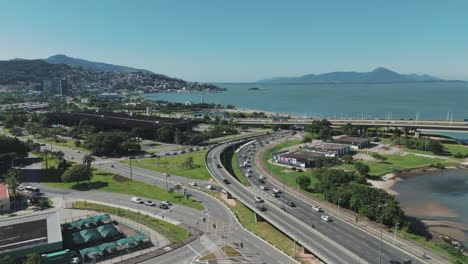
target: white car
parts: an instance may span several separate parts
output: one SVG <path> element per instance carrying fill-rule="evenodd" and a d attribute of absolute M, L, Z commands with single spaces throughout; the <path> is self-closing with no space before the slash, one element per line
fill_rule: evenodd
<path fill-rule="evenodd" d="M 265 179 L 265 176 L 260 174 L 259 177 L 261 179 Z"/>
<path fill-rule="evenodd" d="M 272 191 L 276 193 L 280 193 L 282 191 L 278 188 L 272 188 Z"/>
<path fill-rule="evenodd" d="M 264 202 L 264 201 L 261 197 L 257 196 L 255 198 L 256 203 L 257 202 Z"/>
<path fill-rule="evenodd" d="M 329 216 L 325 215 L 322 215 L 321 218 L 323 220 L 326 222 L 329 222 L 331 220 Z"/>
<path fill-rule="evenodd" d="M 167 206 L 171 206 L 173 204 L 169 201 L 162 201 L 161 204 L 163 204 Z"/>
<path fill-rule="evenodd" d="M 140 204 L 144 202 L 141 198 L 137 197 L 132 197 L 131 200 L 132 202 Z"/>
<path fill-rule="evenodd" d="M 260 185 L 260 189 L 264 190 L 268 190 L 268 188 L 266 186 L 262 185 Z"/>
<path fill-rule="evenodd" d="M 197 183 L 195 182 L 189 182 L 189 185 L 193 186 L 197 186 Z"/>
<path fill-rule="evenodd" d="M 224 189 L 222 189 L 221 192 L 225 194 L 227 194 L 227 191 Z"/>
<path fill-rule="evenodd" d="M 157 205 L 153 202 L 149 200 L 148 200 L 144 202 L 145 205 L 150 206 L 155 206 Z"/>
<path fill-rule="evenodd" d="M 205 188 L 209 190 L 213 190 L 213 186 L 211 185 L 206 185 L 206 187 Z"/>
<path fill-rule="evenodd" d="M 244 175 L 247 177 L 251 177 L 252 176 L 248 173 Z"/>
<path fill-rule="evenodd" d="M 316 206 L 312 206 L 312 209 L 318 212 L 321 212 L 322 210 L 320 207 Z"/>

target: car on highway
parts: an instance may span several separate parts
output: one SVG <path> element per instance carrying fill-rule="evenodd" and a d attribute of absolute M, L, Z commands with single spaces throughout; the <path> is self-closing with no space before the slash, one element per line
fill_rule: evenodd
<path fill-rule="evenodd" d="M 223 167 L 219 164 L 217 164 L 217 168 L 221 168 Z"/>
<path fill-rule="evenodd" d="M 149 200 L 148 200 L 144 202 L 145 205 L 150 206 L 155 206 L 157 205 L 153 202 Z"/>
<path fill-rule="evenodd" d="M 259 185 L 260 189 L 264 190 L 268 190 L 268 187 L 264 185 L 260 185 L 260 187 Z"/>
<path fill-rule="evenodd" d="M 251 176 L 248 172 L 247 174 L 246 172 L 245 177 L 251 177 Z"/>
<path fill-rule="evenodd" d="M 157 157 L 157 154 L 154 153 L 150 155 L 150 158 L 154 158 Z"/>
<path fill-rule="evenodd" d="M 214 189 L 212 185 L 206 185 L 205 188 L 209 190 L 213 190 Z"/>
<path fill-rule="evenodd" d="M 225 194 L 227 194 L 227 191 L 224 189 L 222 189 L 221 192 Z"/>
<path fill-rule="evenodd" d="M 280 193 L 282 191 L 278 188 L 274 187 L 273 189 L 272 187 L 272 191 L 276 193 Z"/>
<path fill-rule="evenodd" d="M 255 203 L 256 208 L 257 208 L 261 211 L 265 211 L 266 209 L 262 203 Z"/>
<path fill-rule="evenodd" d="M 189 185 L 192 186 L 197 186 L 197 183 L 195 182 L 189 182 Z"/>
<path fill-rule="evenodd" d="M 265 201 L 261 198 L 262 197 L 257 196 L 255 198 L 255 202 L 261 203 Z"/>
<path fill-rule="evenodd" d="M 288 201 L 286 204 L 290 207 L 295 207 L 296 206 L 293 201 Z"/>
<path fill-rule="evenodd" d="M 167 206 L 171 206 L 173 204 L 169 201 L 162 201 L 161 204 L 163 204 Z"/>
<path fill-rule="evenodd" d="M 224 182 L 222 183 L 229 184 L 230 184 L 229 180 L 225 179 L 221 180 Z"/>
<path fill-rule="evenodd" d="M 131 200 L 131 202 L 140 204 L 144 202 L 141 198 L 137 197 L 132 197 Z"/>
<path fill-rule="evenodd" d="M 260 174 L 259 177 L 261 179 L 265 179 L 265 176 Z"/>
<path fill-rule="evenodd" d="M 159 208 L 164 209 L 168 209 L 170 208 L 166 205 L 161 203 L 161 204 L 158 205 Z"/>
<path fill-rule="evenodd" d="M 322 215 L 321 218 L 323 221 L 327 222 L 331 221 L 330 217 L 326 215 Z"/>
<path fill-rule="evenodd" d="M 321 212 L 323 210 L 318 206 L 312 206 L 312 209 L 318 212 Z"/>
<path fill-rule="evenodd" d="M 271 194 L 274 198 L 278 198 L 279 196 L 277 192 L 271 192 Z"/>

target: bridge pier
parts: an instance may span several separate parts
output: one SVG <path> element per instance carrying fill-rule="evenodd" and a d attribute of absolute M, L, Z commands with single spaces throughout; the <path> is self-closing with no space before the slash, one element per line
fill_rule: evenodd
<path fill-rule="evenodd" d="M 415 138 L 420 138 L 420 136 L 421 132 L 416 129 L 415 128 L 414 134 Z"/>
<path fill-rule="evenodd" d="M 227 199 L 233 199 L 233 197 L 231 193 L 229 192 L 226 193 Z"/>

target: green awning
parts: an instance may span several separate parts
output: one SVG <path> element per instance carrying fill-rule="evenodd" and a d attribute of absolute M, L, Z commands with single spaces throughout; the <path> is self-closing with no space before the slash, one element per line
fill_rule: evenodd
<path fill-rule="evenodd" d="M 85 226 L 87 224 L 94 223 L 96 222 L 94 218 L 86 218 L 88 219 L 84 219 L 76 221 L 69 223 L 71 227 L 75 227 L 74 228 Z"/>
<path fill-rule="evenodd" d="M 82 236 L 79 232 L 75 233 L 74 233 L 71 235 L 72 243 L 74 246 L 80 246 L 85 244 L 85 242 Z"/>
<path fill-rule="evenodd" d="M 95 229 L 91 229 L 83 230 L 79 232 L 83 238 L 86 243 L 92 242 L 94 241 L 101 240 L 102 238 L 101 234 L 94 228 Z"/>
<path fill-rule="evenodd" d="M 97 246 L 93 246 L 95 247 L 91 247 L 80 250 L 80 252 L 81 256 L 85 257 L 86 255 L 98 252 L 102 252 L 100 248 Z"/>
<path fill-rule="evenodd" d="M 102 221 L 111 220 L 111 217 L 107 214 L 102 214 L 104 215 L 99 215 L 92 218 L 97 222 L 101 221 L 102 223 Z"/>
<path fill-rule="evenodd" d="M 102 237 L 106 238 L 113 237 L 120 235 L 120 231 L 112 224 L 105 224 L 107 225 L 98 226 L 100 227 L 96 228 L 100 233 Z"/>

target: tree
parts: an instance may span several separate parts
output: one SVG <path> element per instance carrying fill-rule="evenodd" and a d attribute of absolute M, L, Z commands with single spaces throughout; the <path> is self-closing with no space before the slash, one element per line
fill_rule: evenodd
<path fill-rule="evenodd" d="M 10 256 L 2 256 L 4 257 L 0 257 L 0 263 L 5 264 L 14 264 L 15 262 L 15 260 Z"/>
<path fill-rule="evenodd" d="M 95 158 L 90 154 L 86 154 L 88 155 L 83 156 L 82 160 L 84 165 L 85 165 L 89 168 L 90 168 L 93 161 L 95 161 Z"/>
<path fill-rule="evenodd" d="M 76 147 L 80 147 L 81 145 L 81 141 L 79 140 L 78 140 L 74 141 L 75 148 Z"/>
<path fill-rule="evenodd" d="M 443 154 L 445 151 L 443 146 L 439 141 L 433 140 L 429 140 L 429 142 L 427 144 L 427 150 L 430 151 L 435 154 Z"/>
<path fill-rule="evenodd" d="M 91 170 L 87 165 L 83 165 L 79 164 L 80 165 L 75 165 L 65 171 L 65 173 L 61 176 L 63 182 L 75 182 L 78 184 L 82 181 L 88 180 L 89 182 L 92 178 L 92 174 Z"/>
<path fill-rule="evenodd" d="M 311 178 L 309 176 L 305 175 L 301 175 L 296 179 L 296 183 L 301 187 L 301 189 L 305 190 L 311 183 Z"/>
<path fill-rule="evenodd" d="M 42 259 L 40 255 L 38 254 L 28 254 L 26 257 L 26 258 L 23 263 L 26 264 L 40 264 L 42 263 Z"/>
<path fill-rule="evenodd" d="M 354 162 L 352 161 L 354 161 L 352 156 L 348 154 L 347 154 L 343 156 L 342 155 L 341 160 L 346 164 L 350 164 Z"/>
<path fill-rule="evenodd" d="M 312 142 L 313 137 L 312 136 L 310 133 L 308 133 L 303 137 L 302 142 L 305 143 Z"/>
<path fill-rule="evenodd" d="M 190 169 L 194 168 L 193 167 L 194 161 L 193 162 L 193 157 L 187 157 L 184 163 L 183 164 L 184 167 Z"/>
<path fill-rule="evenodd" d="M 376 152 L 372 152 L 371 151 L 370 156 L 376 159 L 381 161 L 385 161 L 387 158 L 384 156 L 383 156 Z"/>
<path fill-rule="evenodd" d="M 355 168 L 358 173 L 363 176 L 367 176 L 370 171 L 370 170 L 369 166 L 361 162 L 356 162 L 354 165 Z"/>
<path fill-rule="evenodd" d="M 350 136 L 358 136 L 359 134 L 358 128 L 357 127 L 352 125 L 351 123 L 348 123 L 341 128 L 341 129 L 344 134 Z"/>
<path fill-rule="evenodd" d="M 18 186 L 22 184 L 21 174 L 20 170 L 15 168 L 11 168 L 7 173 L 5 180 L 5 182 L 9 187 L 12 190 L 14 198 L 14 205 L 16 208 L 16 191 Z"/>
<path fill-rule="evenodd" d="M 65 155 L 63 151 L 58 151 L 54 153 L 56 154 L 55 155 L 58 159 L 63 160 Z"/>

